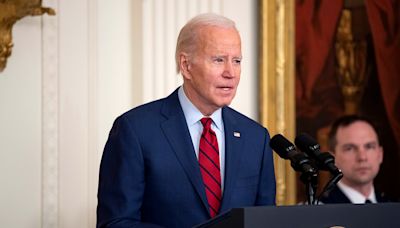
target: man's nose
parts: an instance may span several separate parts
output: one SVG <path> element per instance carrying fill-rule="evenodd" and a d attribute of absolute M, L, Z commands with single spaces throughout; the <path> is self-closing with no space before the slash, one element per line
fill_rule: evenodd
<path fill-rule="evenodd" d="M 367 158 L 367 153 L 366 149 L 362 148 L 359 148 L 357 151 L 357 159 L 360 160 L 366 160 Z"/>
<path fill-rule="evenodd" d="M 232 62 L 228 61 L 227 61 L 225 65 L 225 68 L 223 74 L 224 77 L 232 78 L 236 76 L 235 74 L 235 70 L 234 67 L 235 67 Z"/>

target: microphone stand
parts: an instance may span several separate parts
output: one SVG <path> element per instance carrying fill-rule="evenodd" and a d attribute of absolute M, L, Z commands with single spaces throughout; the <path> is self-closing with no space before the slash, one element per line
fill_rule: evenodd
<path fill-rule="evenodd" d="M 325 186 L 321 193 L 320 194 L 318 198 L 316 203 L 318 204 L 321 198 L 325 193 L 329 193 L 336 185 L 343 176 L 343 173 L 339 170 L 330 180 Z"/>
<path fill-rule="evenodd" d="M 318 173 L 317 171 L 315 172 L 303 172 L 300 177 L 301 181 L 305 184 L 306 188 L 306 192 L 308 205 L 315 205 L 316 203 L 316 195 L 318 184 Z"/>

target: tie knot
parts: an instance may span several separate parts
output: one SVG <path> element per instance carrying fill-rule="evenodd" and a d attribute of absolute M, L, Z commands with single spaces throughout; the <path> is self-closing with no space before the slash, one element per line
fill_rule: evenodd
<path fill-rule="evenodd" d="M 205 117 L 200 120 L 202 124 L 205 129 L 210 129 L 211 123 L 212 123 L 212 119 L 208 117 Z"/>

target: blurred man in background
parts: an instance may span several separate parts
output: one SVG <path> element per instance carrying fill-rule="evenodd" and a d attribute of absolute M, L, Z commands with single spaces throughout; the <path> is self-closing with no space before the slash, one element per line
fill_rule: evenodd
<path fill-rule="evenodd" d="M 352 203 L 356 204 L 386 202 L 386 198 L 374 188 L 374 179 L 378 174 L 383 158 L 383 149 L 380 144 L 376 128 L 372 122 L 365 118 L 354 115 L 350 115 L 341 117 L 334 122 L 329 133 L 329 149 L 334 154 L 337 167 L 342 170 L 344 176 L 333 190 L 323 196 L 320 201 L 325 204 L 332 203 Z"/>

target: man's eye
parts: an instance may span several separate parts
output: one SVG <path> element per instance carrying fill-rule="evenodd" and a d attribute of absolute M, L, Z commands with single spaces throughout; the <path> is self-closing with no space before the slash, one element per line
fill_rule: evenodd
<path fill-rule="evenodd" d="M 222 63 L 224 60 L 221 58 L 215 58 L 214 61 L 218 63 Z"/>
<path fill-rule="evenodd" d="M 236 64 L 241 64 L 241 59 L 235 59 L 234 62 Z"/>
<path fill-rule="evenodd" d="M 350 145 L 348 146 L 344 146 L 343 149 L 344 151 L 348 151 L 349 152 L 354 150 L 356 148 L 354 146 Z"/>
<path fill-rule="evenodd" d="M 377 148 L 377 144 L 373 143 L 370 143 L 366 145 L 365 148 L 369 150 L 375 150 Z"/>

